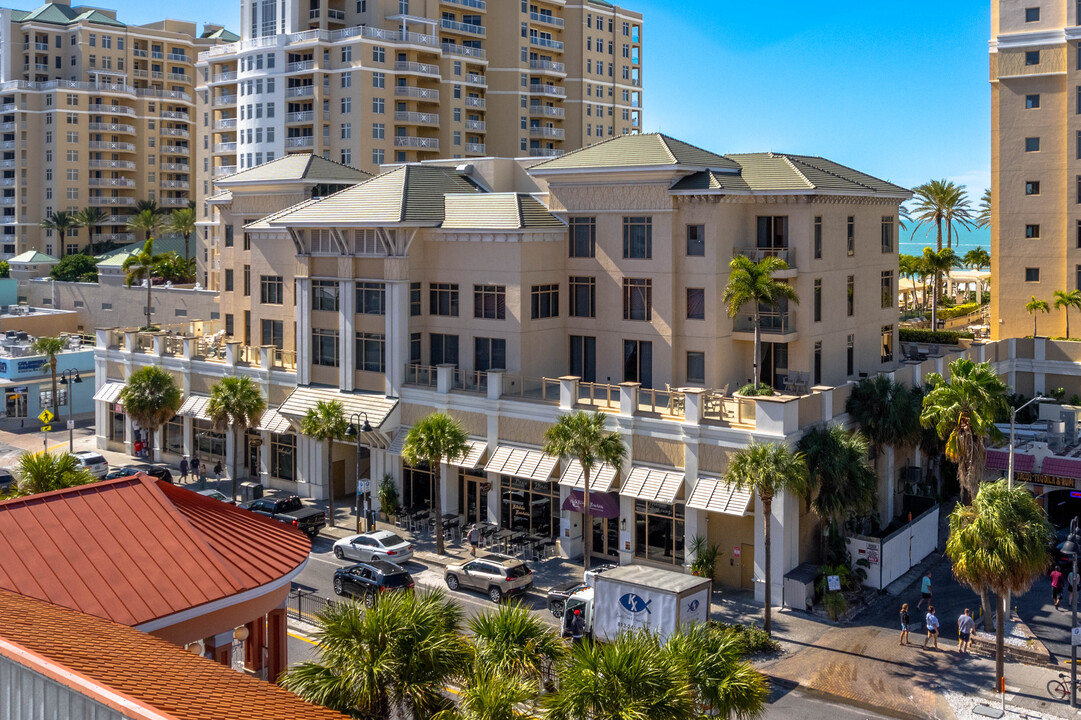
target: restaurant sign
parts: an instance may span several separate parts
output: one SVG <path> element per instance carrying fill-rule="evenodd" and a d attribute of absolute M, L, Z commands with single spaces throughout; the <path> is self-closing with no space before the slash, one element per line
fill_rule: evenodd
<path fill-rule="evenodd" d="M 1059 487 L 1074 488 L 1076 483 L 1074 478 L 1044 474 L 1037 474 L 1029 472 L 1017 472 L 1014 476 L 1018 482 L 1036 484 Z"/>

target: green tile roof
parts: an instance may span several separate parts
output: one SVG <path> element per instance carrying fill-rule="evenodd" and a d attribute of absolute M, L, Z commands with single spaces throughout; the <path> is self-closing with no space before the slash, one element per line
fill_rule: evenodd
<path fill-rule="evenodd" d="M 684 166 L 712 169 L 738 169 L 738 165 L 730 159 L 659 133 L 618 136 L 566 154 L 560 157 L 534 165 L 529 171 L 543 174 L 547 171 L 631 168 L 629 167 Z"/>
<path fill-rule="evenodd" d="M 58 263 L 59 259 L 37 251 L 32 250 L 28 250 L 9 259 L 9 264 L 53 263 Z"/>
<path fill-rule="evenodd" d="M 304 180 L 333 183 L 346 182 L 361 182 L 372 177 L 369 173 L 309 153 L 285 154 L 285 156 L 221 178 L 215 181 L 216 185 L 228 186 L 234 183 L 253 183 L 296 180 Z"/>
<path fill-rule="evenodd" d="M 321 198 L 310 198 L 301 202 L 266 216 L 256 221 L 250 223 L 244 226 L 244 230 L 282 230 L 282 228 L 271 225 L 275 220 L 301 208 L 306 207 L 321 200 Z"/>
<path fill-rule="evenodd" d="M 154 238 L 154 250 L 156 255 L 168 252 L 174 252 L 183 257 L 184 252 L 184 238 L 179 235 L 169 235 L 163 234 Z M 139 240 L 106 252 L 99 256 L 100 259 L 106 259 L 122 253 L 127 254 L 139 252 L 144 248 L 145 241 Z M 189 251 L 194 255 L 197 242 L 194 237 L 189 240 Z"/>
<path fill-rule="evenodd" d="M 820 157 L 774 153 L 733 154 L 726 156 L 736 162 L 740 171 L 738 175 L 705 171 L 692 174 L 678 181 L 672 189 L 676 191 L 730 191 L 734 192 L 807 191 L 826 191 L 858 193 L 908 194 L 907 189 Z"/>
<path fill-rule="evenodd" d="M 62 25 L 74 24 L 84 20 L 92 23 L 117 27 L 126 27 L 126 25 L 97 10 L 91 9 L 77 12 L 69 6 L 52 3 L 48 3 L 30 11 L 22 11 L 16 10 L 12 12 L 12 20 L 19 22 L 34 21 Z"/>
<path fill-rule="evenodd" d="M 100 258 L 97 263 L 97 268 L 121 268 L 125 260 L 133 255 L 133 252 L 121 250 L 104 256 L 99 256 Z"/>
<path fill-rule="evenodd" d="M 240 36 L 224 28 L 221 28 L 211 33 L 204 32 L 201 37 L 204 39 L 219 39 L 225 42 L 235 42 L 240 40 Z"/>
<path fill-rule="evenodd" d="M 562 230 L 565 224 L 550 213 L 544 205 L 528 194 L 506 193 L 475 193 L 471 194 L 450 194 L 445 196 L 445 219 L 441 226 L 444 229 L 459 230 L 512 230 L 554 228 Z"/>

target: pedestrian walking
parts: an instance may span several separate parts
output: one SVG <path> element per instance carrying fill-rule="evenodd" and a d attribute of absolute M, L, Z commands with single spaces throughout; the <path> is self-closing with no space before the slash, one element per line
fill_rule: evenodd
<path fill-rule="evenodd" d="M 931 582 L 931 572 L 928 570 L 923 578 L 921 582 L 921 599 L 917 606 L 917 609 L 921 609 L 924 602 L 926 601 L 929 607 L 932 595 Z"/>
<path fill-rule="evenodd" d="M 222 464 L 219 459 L 214 466 L 214 472 L 218 481 L 220 481 L 222 477 L 223 469 Z"/>
<path fill-rule="evenodd" d="M 468 540 L 470 544 L 471 554 L 475 558 L 480 538 L 480 533 L 476 523 L 473 523 L 468 533 Z"/>
<path fill-rule="evenodd" d="M 188 462 L 185 455 L 181 460 L 179 464 L 180 479 L 183 483 L 187 480 L 189 473 L 189 467 Z"/>
<path fill-rule="evenodd" d="M 200 464 L 199 469 L 199 486 L 200 490 L 206 489 L 207 473 L 205 464 Z"/>
<path fill-rule="evenodd" d="M 958 630 L 959 636 L 958 651 L 964 653 L 968 653 L 971 635 L 974 629 L 975 625 L 970 608 L 965 608 L 963 612 L 958 619 Z"/>
<path fill-rule="evenodd" d="M 909 639 L 909 626 L 910 620 L 908 603 L 903 603 L 900 612 L 900 622 L 901 626 L 900 645 L 906 645 L 910 644 Z"/>
<path fill-rule="evenodd" d="M 934 649 L 938 650 L 937 640 L 939 633 L 940 624 L 935 612 L 935 608 L 929 604 L 927 613 L 925 617 L 925 623 L 927 635 L 923 644 L 923 649 L 926 649 L 928 641 L 932 641 Z"/>
<path fill-rule="evenodd" d="M 197 456 L 193 456 L 193 457 L 190 463 L 190 471 L 193 477 L 198 476 L 200 467 L 200 462 Z"/>
<path fill-rule="evenodd" d="M 1063 585 L 1065 577 L 1056 565 L 1051 571 L 1050 576 L 1052 591 L 1052 597 L 1055 609 L 1058 609 L 1063 590 Z"/>

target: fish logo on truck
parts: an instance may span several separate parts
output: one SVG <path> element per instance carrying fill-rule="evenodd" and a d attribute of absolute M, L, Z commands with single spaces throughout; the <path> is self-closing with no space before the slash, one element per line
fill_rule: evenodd
<path fill-rule="evenodd" d="M 636 614 L 643 612 L 651 614 L 649 607 L 653 600 L 647 601 L 635 593 L 627 593 L 619 598 L 620 605 L 629 612 Z"/>
<path fill-rule="evenodd" d="M 695 612 L 698 608 L 701 602 L 697 599 L 693 599 L 688 605 L 688 610 L 691 612 Z"/>

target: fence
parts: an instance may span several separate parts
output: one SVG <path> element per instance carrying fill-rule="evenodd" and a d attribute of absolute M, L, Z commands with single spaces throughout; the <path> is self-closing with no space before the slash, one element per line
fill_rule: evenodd
<path fill-rule="evenodd" d="M 868 566 L 863 568 L 868 574 L 863 586 L 881 590 L 919 563 L 938 546 L 939 506 L 930 499 L 914 496 L 905 496 L 904 515 L 912 508 L 913 519 L 887 536 L 879 538 L 858 535 L 847 538 L 847 544 L 852 560 L 854 569 L 860 567 L 857 563 L 861 560 L 866 560 Z"/>
<path fill-rule="evenodd" d="M 332 599 L 318 596 L 315 591 L 307 590 L 294 584 L 288 596 L 286 605 L 288 618 L 311 624 L 316 623 L 318 614 L 329 606 L 335 604 Z"/>

